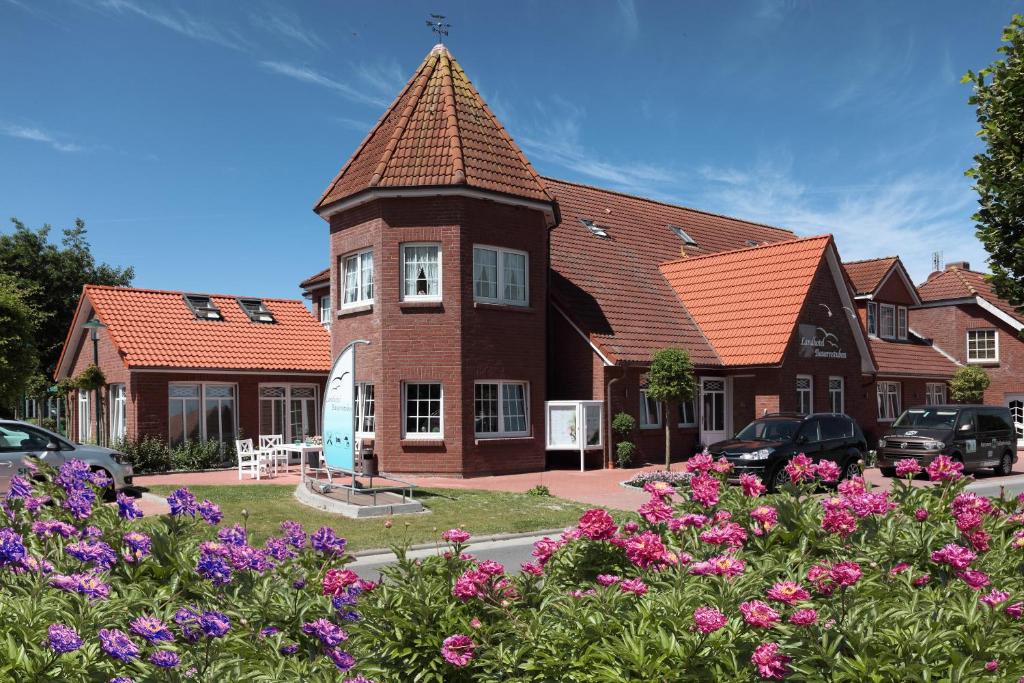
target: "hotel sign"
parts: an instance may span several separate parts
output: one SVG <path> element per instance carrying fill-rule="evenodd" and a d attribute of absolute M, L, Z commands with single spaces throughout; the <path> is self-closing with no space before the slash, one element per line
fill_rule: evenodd
<path fill-rule="evenodd" d="M 330 469 L 354 472 L 355 458 L 355 412 L 354 395 L 355 355 L 356 345 L 369 343 L 360 339 L 347 345 L 335 362 L 328 379 L 327 386 L 324 396 L 323 417 L 323 445 L 326 464 Z"/>
<path fill-rule="evenodd" d="M 799 324 L 798 331 L 800 345 L 799 356 L 805 358 L 846 359 L 848 354 L 840 348 L 838 337 L 833 333 L 820 326 L 808 324 Z"/>

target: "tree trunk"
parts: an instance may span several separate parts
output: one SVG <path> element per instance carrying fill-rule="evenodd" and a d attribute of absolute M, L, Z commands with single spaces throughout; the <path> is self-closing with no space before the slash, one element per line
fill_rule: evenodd
<path fill-rule="evenodd" d="M 671 471 L 671 433 L 668 416 L 668 404 L 663 404 L 663 413 L 665 436 L 665 458 L 666 470 Z"/>

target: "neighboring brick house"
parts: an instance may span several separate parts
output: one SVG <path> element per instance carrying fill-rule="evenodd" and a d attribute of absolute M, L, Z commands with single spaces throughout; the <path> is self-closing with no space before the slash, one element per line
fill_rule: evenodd
<path fill-rule="evenodd" d="M 57 367 L 56 380 L 76 376 L 94 361 L 94 345 L 85 322 L 98 319 L 105 327 L 99 328 L 95 351 L 108 385 L 101 392 L 105 442 L 154 436 L 175 444 L 188 440 L 231 442 L 238 437 L 255 438 L 260 434 L 282 434 L 286 439 L 319 434 L 321 394 L 330 366 L 330 342 L 327 333 L 299 300 L 267 299 L 88 285 L 84 288 Z M 98 429 L 94 392 L 77 391 L 70 396 L 69 435 L 81 441 L 97 441 Z"/>
<path fill-rule="evenodd" d="M 1024 315 L 1008 301 L 997 296 L 983 273 L 972 271 L 966 262 L 949 263 L 945 270 L 932 273 L 926 281 L 918 286 L 923 304 L 911 312 L 911 325 L 917 331 L 930 337 L 959 362 L 983 367 L 992 381 L 984 397 L 985 404 L 1009 406 L 1020 438 L 1024 438 L 1024 340 L 1021 336 L 1024 325 Z"/>
<path fill-rule="evenodd" d="M 328 268 L 302 281 L 299 286 L 303 290 L 305 298 L 310 299 L 312 312 L 315 318 L 329 330 L 333 316 L 333 308 L 331 304 L 330 287 L 330 269 Z"/>
<path fill-rule="evenodd" d="M 870 260 L 845 262 L 844 266 L 855 295 L 858 316 L 868 335 L 871 352 L 877 368 L 873 390 L 876 408 L 873 415 L 862 417 L 860 423 L 871 444 L 887 430 L 889 425 L 905 409 L 914 405 L 947 403 L 948 399 L 948 382 L 958 367 L 957 363 L 931 340 L 918 334 L 910 323 L 910 311 L 921 304 L 921 298 L 900 259 L 894 255 Z"/>

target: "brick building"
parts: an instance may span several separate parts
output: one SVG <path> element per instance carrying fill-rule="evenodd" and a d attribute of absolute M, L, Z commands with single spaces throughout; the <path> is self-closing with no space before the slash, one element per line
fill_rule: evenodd
<path fill-rule="evenodd" d="M 603 406 L 602 449 L 587 456 L 592 465 L 610 461 L 607 421 L 621 410 L 638 417 L 640 451 L 647 460 L 661 459 L 664 420 L 674 429 L 674 457 L 685 457 L 704 444 L 728 437 L 755 416 L 772 411 L 836 411 L 850 413 L 874 439 L 892 409 L 938 395 L 957 365 L 908 327 L 907 309 L 921 302 L 898 258 L 880 264 L 843 264 L 830 235 L 802 239 L 783 229 L 538 175 L 445 47 L 436 46 L 316 203 L 315 209 L 329 224 L 329 267 L 300 283 L 317 316 L 330 330 L 334 354 L 355 338 L 370 340 L 357 356 L 357 432 L 374 443 L 383 470 L 473 476 L 540 469 L 564 457 L 549 450 L 548 401 L 592 401 Z M 645 375 L 652 353 L 667 347 L 686 348 L 695 363 L 700 391 L 693 401 L 666 409 L 645 397 Z M 887 330 L 868 334 L 867 315 L 884 307 Z"/>
<path fill-rule="evenodd" d="M 291 438 L 319 434 L 321 393 L 330 367 L 330 339 L 300 300 L 270 299 L 95 286 L 84 288 L 57 367 L 56 379 L 74 377 L 97 359 L 108 384 L 101 392 L 103 423 L 97 425 L 96 392 L 76 391 L 70 396 L 69 435 L 80 441 L 96 441 L 102 427 L 104 443 L 154 436 L 175 444 L 188 440 L 229 442 L 271 433 Z M 94 319 L 101 323 L 95 344 L 85 323 Z"/>
<path fill-rule="evenodd" d="M 1008 301 L 997 296 L 983 274 L 972 270 L 966 262 L 949 263 L 944 271 L 932 273 L 919 287 L 922 306 L 911 311 L 911 324 L 915 330 L 934 339 L 936 344 L 962 364 L 979 365 L 985 369 L 992 381 L 984 396 L 985 404 L 1009 406 L 1020 438 L 1024 438 L 1024 340 L 1021 336 L 1024 325 L 1024 316 Z"/>

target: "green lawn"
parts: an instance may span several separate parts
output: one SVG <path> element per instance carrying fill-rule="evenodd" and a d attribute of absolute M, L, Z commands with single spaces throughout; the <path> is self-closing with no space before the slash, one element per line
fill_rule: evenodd
<path fill-rule="evenodd" d="M 395 544 L 433 542 L 444 530 L 461 525 L 474 536 L 506 532 L 523 532 L 572 526 L 589 506 L 553 497 L 533 496 L 527 494 L 455 489 L 424 489 L 416 491 L 416 496 L 430 512 L 393 517 L 391 529 L 385 528 L 385 518 L 356 520 L 316 510 L 300 504 L 293 496 L 294 486 L 265 485 L 189 486 L 197 498 L 208 498 L 220 506 L 224 514 L 224 524 L 243 523 L 242 509 L 249 511 L 248 524 L 254 543 L 261 543 L 270 535 L 277 533 L 281 520 L 297 520 L 312 531 L 321 526 L 331 526 L 348 541 L 351 551 L 385 548 Z M 149 492 L 164 497 L 178 487 L 168 486 L 151 486 Z"/>

